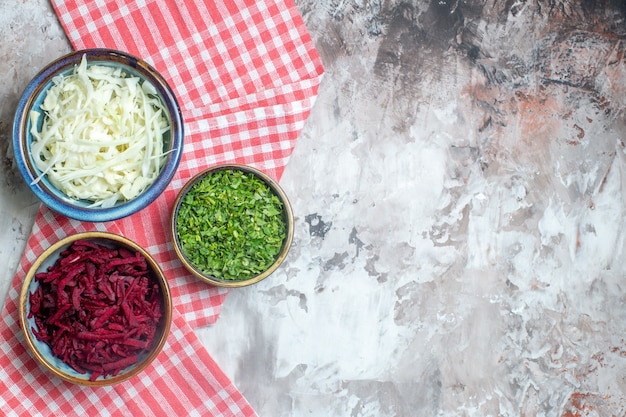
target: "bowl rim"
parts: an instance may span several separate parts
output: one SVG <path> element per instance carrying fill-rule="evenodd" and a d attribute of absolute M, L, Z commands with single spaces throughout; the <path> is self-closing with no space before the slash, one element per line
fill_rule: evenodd
<path fill-rule="evenodd" d="M 107 48 L 88 48 L 74 51 L 53 60 L 37 73 L 26 86 L 17 104 L 12 127 L 12 142 L 16 164 L 25 182 L 40 201 L 56 212 L 76 220 L 92 222 L 103 222 L 115 220 L 131 215 L 152 203 L 167 187 L 173 178 L 182 158 L 184 143 L 184 122 L 181 109 L 176 95 L 164 77 L 153 67 L 144 60 L 126 52 Z M 80 62 L 84 54 L 89 62 L 103 63 L 109 61 L 130 69 L 146 78 L 157 90 L 169 114 L 172 148 L 157 178 L 140 196 L 109 208 L 93 207 L 84 207 L 73 204 L 71 199 L 55 195 L 44 181 L 34 182 L 39 173 L 30 162 L 27 128 L 30 110 L 41 93 L 45 91 L 55 73 L 69 71 Z M 48 78 L 46 83 L 40 82 Z"/>
<path fill-rule="evenodd" d="M 170 333 L 172 318 L 172 296 L 168 281 L 162 269 L 153 257 L 143 248 L 133 241 L 123 236 L 109 232 L 93 231 L 88 231 L 69 235 L 57 241 L 41 253 L 30 267 L 23 280 L 19 298 L 19 324 L 27 346 L 32 355 L 40 365 L 53 374 L 65 381 L 81 385 L 92 386 L 110 386 L 127 380 L 136 376 L 152 363 L 162 350 Z M 118 374 L 118 375 L 92 381 L 75 377 L 64 373 L 51 364 L 39 350 L 35 344 L 28 328 L 27 313 L 27 307 L 30 285 L 39 267 L 53 254 L 59 249 L 76 241 L 85 239 L 112 241 L 116 243 L 133 249 L 140 253 L 147 261 L 154 273 L 154 277 L 159 284 L 163 296 L 164 308 L 164 313 L 162 317 L 163 328 L 158 341 L 148 355 L 135 365 L 132 371 Z"/>
<path fill-rule="evenodd" d="M 294 227 L 294 217 L 291 204 L 285 192 L 277 182 L 261 170 L 250 165 L 237 163 L 222 163 L 202 170 L 190 178 L 178 192 L 171 210 L 170 223 L 170 233 L 175 253 L 185 268 L 197 278 L 207 283 L 222 287 L 233 288 L 249 286 L 263 280 L 276 271 L 283 262 L 288 254 L 293 243 Z M 207 275 L 198 270 L 188 259 L 182 250 L 178 236 L 176 224 L 177 216 L 182 200 L 189 190 L 199 181 L 208 175 L 221 170 L 237 170 L 249 173 L 264 181 L 281 200 L 283 204 L 286 220 L 287 233 L 280 251 L 276 259 L 267 270 L 253 277 L 243 280 L 226 280 Z"/>

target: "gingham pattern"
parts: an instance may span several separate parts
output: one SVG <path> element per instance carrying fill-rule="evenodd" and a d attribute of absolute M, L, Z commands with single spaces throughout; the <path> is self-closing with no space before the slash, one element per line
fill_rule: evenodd
<path fill-rule="evenodd" d="M 322 64 L 293 1 L 246 1 L 213 2 L 209 0 L 70 0 L 52 0 L 52 4 L 74 48 L 105 47 L 123 50 L 145 59 L 165 77 L 177 94 L 185 122 L 185 148 L 180 167 L 168 190 L 146 209 L 128 218 L 104 224 L 90 224 L 69 220 L 41 207 L 3 309 L 0 324 L 0 413 L 7 416 L 40 415 L 117 415 L 252 416 L 256 413 L 214 362 L 196 337 L 193 328 L 214 323 L 227 291 L 209 286 L 190 276 L 175 258 L 168 233 L 169 216 L 176 193 L 187 179 L 201 169 L 220 162 L 235 162 L 253 165 L 279 180 L 314 101 L 323 72 Z M 168 342 L 153 364 L 137 377 L 111 388 L 94 388 L 71 385 L 44 372 L 26 350 L 18 320 L 18 298 L 23 276 L 39 254 L 56 240 L 75 232 L 98 229 L 121 234 L 144 246 L 158 260 L 169 280 L 174 298 L 174 318 Z"/>

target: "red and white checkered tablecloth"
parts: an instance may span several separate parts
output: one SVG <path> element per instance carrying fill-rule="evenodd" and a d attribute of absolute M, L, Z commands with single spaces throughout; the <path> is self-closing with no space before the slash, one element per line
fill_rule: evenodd
<path fill-rule="evenodd" d="M 130 217 L 113 222 L 92 224 L 70 220 L 41 207 L 1 314 L 0 329 L 0 414 L 7 416 L 64 415 L 255 416 L 255 411 L 217 365 L 195 335 L 193 328 L 215 323 L 227 291 L 198 281 L 188 274 L 176 259 L 167 233 L 169 216 L 175 195 L 185 181 L 200 169 L 222 162 L 235 162 L 253 165 L 279 180 L 315 100 L 323 73 L 323 66 L 300 15 L 292 0 L 237 0 L 222 2 L 206 0 L 50 0 L 74 48 L 106 47 L 125 51 L 142 58 L 155 67 L 171 84 L 181 105 L 185 124 L 185 148 L 180 167 L 168 189 L 146 209 Z M 66 235 L 85 230 L 104 230 L 123 235 L 140 244 L 157 259 L 169 280 L 174 298 L 174 316 L 170 335 L 162 353 L 141 375 L 112 387 L 85 387 L 64 382 L 43 370 L 28 353 L 18 321 L 18 300 L 22 279 L 37 256 L 52 243 Z"/>

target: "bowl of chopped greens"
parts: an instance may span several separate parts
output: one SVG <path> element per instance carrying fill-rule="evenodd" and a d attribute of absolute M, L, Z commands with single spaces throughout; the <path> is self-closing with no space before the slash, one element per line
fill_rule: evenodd
<path fill-rule="evenodd" d="M 122 236 L 106 232 L 85 232 L 66 237 L 53 244 L 38 257 L 29 270 L 24 280 L 19 299 L 19 318 L 26 344 L 37 362 L 53 375 L 76 384 L 96 386 L 113 385 L 132 378 L 144 370 L 160 353 L 168 336 L 172 318 L 172 302 L 168 282 L 159 266 L 151 256 L 137 244 Z"/>
<path fill-rule="evenodd" d="M 176 96 L 164 78 L 146 62 L 124 52 L 108 49 L 86 49 L 72 52 L 53 61 L 40 71 L 26 87 L 16 109 L 13 127 L 13 147 L 17 166 L 24 179 L 35 195 L 47 206 L 60 214 L 80 221 L 101 222 L 114 220 L 131 215 L 153 202 L 168 186 L 178 167 L 183 151 L 183 122 Z"/>
<path fill-rule="evenodd" d="M 214 285 L 226 287 L 240 287 L 257 283 L 272 274 L 281 264 L 287 255 L 293 241 L 293 213 L 288 198 L 278 183 L 263 172 L 250 166 L 238 164 L 225 164 L 209 168 L 197 174 L 186 183 L 176 197 L 171 218 L 171 233 L 175 251 L 185 268 L 199 279 Z"/>

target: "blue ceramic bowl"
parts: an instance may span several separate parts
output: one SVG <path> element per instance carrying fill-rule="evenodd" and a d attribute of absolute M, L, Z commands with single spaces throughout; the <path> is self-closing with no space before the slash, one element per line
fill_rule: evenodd
<path fill-rule="evenodd" d="M 77 220 L 93 222 L 102 222 L 114 220 L 128 216 L 144 208 L 154 201 L 168 186 L 178 167 L 183 151 L 183 120 L 175 94 L 162 76 L 152 67 L 140 59 L 123 52 L 107 49 L 88 49 L 73 52 L 54 61 L 37 74 L 27 86 L 17 106 L 13 127 L 13 145 L 17 166 L 24 179 L 36 196 L 47 206 L 58 213 Z M 30 132 L 31 127 L 30 110 L 38 110 L 53 82 L 54 76 L 70 74 L 81 61 L 85 54 L 89 66 L 94 64 L 122 68 L 129 75 L 139 77 L 142 81 L 151 83 L 155 88 L 164 106 L 171 130 L 164 135 L 164 152 L 168 156 L 156 180 L 141 194 L 132 200 L 118 202 L 110 208 L 94 207 L 92 201 L 71 199 L 56 187 L 44 175 L 40 181 L 35 181 L 42 173 L 35 165 L 31 152 L 32 136 Z M 39 123 L 43 123 L 43 117 L 39 117 Z"/>
<path fill-rule="evenodd" d="M 113 385 L 127 380 L 141 373 L 160 353 L 168 337 L 172 318 L 172 300 L 168 282 L 157 262 L 145 250 L 135 243 L 122 236 L 106 232 L 83 232 L 62 239 L 51 246 L 38 257 L 27 273 L 23 282 L 19 300 L 19 320 L 26 344 L 39 364 L 49 372 L 68 382 L 82 385 L 101 386 Z M 122 370 L 117 375 L 104 377 L 101 376 L 90 382 L 91 372 L 79 373 L 54 354 L 49 346 L 45 342 L 38 340 L 33 331 L 37 326 L 34 317 L 29 317 L 31 309 L 30 295 L 36 291 L 40 284 L 35 278 L 36 274 L 47 271 L 59 258 L 62 252 L 77 240 L 84 240 L 111 248 L 124 248 L 139 254 L 145 258 L 152 278 L 160 286 L 162 298 L 162 314 L 153 345 L 149 349 L 145 350 L 139 357 L 138 361 Z"/>

